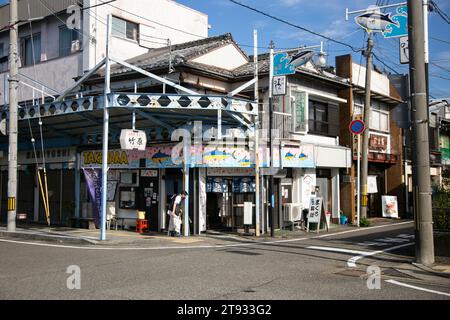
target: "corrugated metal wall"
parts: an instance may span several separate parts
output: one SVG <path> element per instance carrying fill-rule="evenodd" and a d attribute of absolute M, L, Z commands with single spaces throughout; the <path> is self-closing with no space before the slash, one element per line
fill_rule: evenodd
<path fill-rule="evenodd" d="M 42 0 L 42 4 L 40 0 L 19 0 L 18 5 L 19 16 L 19 20 L 25 20 L 29 19 L 28 8 L 28 2 L 30 6 L 31 18 L 41 17 L 46 16 L 52 15 L 51 11 L 57 13 L 65 10 L 71 5 L 76 4 L 84 1 L 80 0 Z M 6 6 L 0 7 L 0 28 L 1 28 L 9 24 L 9 5 L 4 5 Z"/>

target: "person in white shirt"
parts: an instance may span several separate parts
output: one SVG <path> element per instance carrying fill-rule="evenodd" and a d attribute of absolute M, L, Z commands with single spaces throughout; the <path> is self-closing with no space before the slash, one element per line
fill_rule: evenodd
<path fill-rule="evenodd" d="M 179 194 L 175 195 L 172 197 L 168 212 L 166 213 L 170 216 L 169 227 L 169 235 L 172 237 L 176 237 L 174 236 L 180 237 L 181 235 L 182 213 L 181 204 L 185 199 L 188 194 L 185 190 Z"/>

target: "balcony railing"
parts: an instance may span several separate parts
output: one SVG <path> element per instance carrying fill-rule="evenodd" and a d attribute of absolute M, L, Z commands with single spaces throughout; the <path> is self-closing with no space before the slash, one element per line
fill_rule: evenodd
<path fill-rule="evenodd" d="M 293 121 L 292 116 L 293 115 L 284 113 L 274 112 L 273 121 L 273 128 L 279 130 L 281 139 L 286 139 L 290 138 L 291 131 L 292 133 L 293 131 Z"/>

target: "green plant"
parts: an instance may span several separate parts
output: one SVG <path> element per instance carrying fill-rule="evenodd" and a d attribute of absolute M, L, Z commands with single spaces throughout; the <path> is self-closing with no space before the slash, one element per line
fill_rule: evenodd
<path fill-rule="evenodd" d="M 360 221 L 360 227 L 369 227 L 371 226 L 371 222 L 366 218 L 362 218 Z"/>

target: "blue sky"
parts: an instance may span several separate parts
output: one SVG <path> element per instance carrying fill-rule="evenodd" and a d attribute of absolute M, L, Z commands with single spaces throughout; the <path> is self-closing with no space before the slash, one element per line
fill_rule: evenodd
<path fill-rule="evenodd" d="M 259 45 L 267 47 L 271 39 L 278 48 L 293 47 L 300 45 L 320 45 L 320 38 L 236 5 L 227 0 L 179 0 L 178 2 L 208 14 L 211 26 L 210 35 L 214 35 L 231 32 L 238 43 L 248 45 L 253 43 L 253 28 L 257 28 L 259 36 Z M 366 44 L 364 31 L 357 26 L 353 19 L 345 22 L 345 8 L 352 10 L 358 10 L 376 4 L 377 0 L 238 0 L 241 2 L 271 14 L 330 37 L 350 44 L 354 47 L 360 48 Z M 440 42 L 436 40 L 430 39 L 430 56 L 431 62 L 438 64 L 441 68 L 430 64 L 430 90 L 432 95 L 438 97 L 450 97 L 450 26 L 435 13 L 430 13 L 430 37 L 448 41 L 449 43 Z M 385 39 L 378 34 L 375 38 L 375 52 L 377 56 L 390 66 L 401 73 L 408 73 L 408 65 L 399 65 L 399 48 L 398 39 Z M 334 65 L 334 56 L 350 53 L 350 49 L 344 46 L 330 42 L 325 42 L 330 64 Z M 450 14 L 450 0 L 434 0 L 449 16 Z M 359 63 L 361 59 L 361 54 L 354 54 L 355 61 Z M 241 47 L 248 52 L 252 53 L 253 48 Z M 384 1 L 384 3 L 397 3 L 403 1 Z M 376 66 L 383 68 L 381 64 L 375 61 Z M 448 80 L 441 79 L 436 77 L 448 78 Z"/>
<path fill-rule="evenodd" d="M 238 0 L 241 2 L 271 14 L 330 37 L 350 44 L 354 47 L 360 48 L 366 44 L 364 31 L 357 26 L 352 18 L 345 22 L 345 8 L 352 10 L 363 9 L 378 2 L 383 3 L 397 3 L 403 0 L 380 1 L 374 0 Z M 227 0 L 178 0 L 178 2 L 208 14 L 211 26 L 210 35 L 217 35 L 231 32 L 238 44 L 253 45 L 253 28 L 258 29 L 259 37 L 259 46 L 267 47 L 271 39 L 278 48 L 293 47 L 301 45 L 316 45 L 320 44 L 321 39 L 315 36 L 266 17 L 260 14 L 234 4 Z M 430 13 L 430 56 L 431 62 L 439 66 L 430 65 L 430 90 L 432 95 L 436 97 L 450 97 L 450 26 L 435 13 Z M 394 69 L 401 73 L 408 73 L 407 65 L 399 65 L 399 45 L 396 39 L 384 39 L 379 34 L 375 38 L 375 54 Z M 329 55 L 329 64 L 334 65 L 334 56 L 350 53 L 350 49 L 344 46 L 325 41 L 325 48 Z M 450 0 L 434 0 L 446 13 L 450 16 Z M 361 62 L 361 54 L 354 54 L 354 61 Z M 241 46 L 246 52 L 252 53 L 252 48 Z M 379 62 L 374 62 L 378 67 L 384 68 Z M 442 42 L 434 39 L 445 40 L 449 43 Z M 0 4 L 7 1 L 0 0 Z"/>

